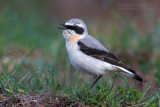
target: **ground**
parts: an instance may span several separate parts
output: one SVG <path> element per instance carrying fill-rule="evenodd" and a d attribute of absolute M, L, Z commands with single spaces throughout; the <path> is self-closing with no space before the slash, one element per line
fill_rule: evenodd
<path fill-rule="evenodd" d="M 145 85 L 138 82 L 133 79 L 117 73 L 108 73 L 94 86 L 92 90 L 86 91 L 94 77 L 79 72 L 74 69 L 70 63 L 65 46 L 65 41 L 62 35 L 62 31 L 58 29 L 59 23 L 64 23 L 72 17 L 75 16 L 68 12 L 64 14 L 69 16 L 62 17 L 63 13 L 59 14 L 62 18 L 57 18 L 49 0 L 39 0 L 30 1 L 28 0 L 16 0 L 14 1 L 5 1 L 0 3 L 0 73 L 0 104 L 5 106 L 24 105 L 33 106 L 37 105 L 42 106 L 60 106 L 64 105 L 83 106 L 112 106 L 116 107 L 123 106 L 145 106 L 158 107 L 160 104 L 160 59 L 160 30 L 160 21 L 154 16 L 154 12 L 148 10 L 144 12 L 137 10 L 127 10 L 129 13 L 120 12 L 117 8 L 108 6 L 107 10 L 109 13 L 108 15 L 105 9 L 100 12 L 100 4 L 103 0 L 100 2 L 88 1 L 86 5 L 87 7 L 92 2 L 96 13 L 104 13 L 95 17 L 95 12 L 90 19 L 82 18 L 87 25 L 89 33 L 97 39 L 109 50 L 117 56 L 118 56 L 123 63 L 130 66 L 146 81 Z M 140 14 L 135 14 L 136 11 Z M 68 5 L 72 5 L 69 2 Z M 102 16 L 106 16 L 103 19 Z M 67 11 L 64 7 L 63 9 Z M 70 9 L 74 11 L 75 9 Z"/>

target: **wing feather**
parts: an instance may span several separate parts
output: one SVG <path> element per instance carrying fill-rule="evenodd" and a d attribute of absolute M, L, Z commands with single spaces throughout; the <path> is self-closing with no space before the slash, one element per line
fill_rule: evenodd
<path fill-rule="evenodd" d="M 81 42 L 87 46 L 91 48 L 97 49 L 100 50 L 107 51 L 108 53 L 108 50 L 97 40 L 93 37 L 89 35 L 87 35 L 87 37 L 86 35 L 84 39 L 83 37 L 80 41 Z"/>
<path fill-rule="evenodd" d="M 80 48 L 81 51 L 87 55 L 88 55 L 95 58 L 111 64 L 124 68 L 128 70 L 133 73 L 135 73 L 135 71 L 128 67 L 120 61 L 118 57 L 111 53 L 107 50 L 99 50 L 95 48 L 91 47 L 90 47 L 86 45 L 81 41 L 77 41 L 79 42 L 77 43 Z"/>

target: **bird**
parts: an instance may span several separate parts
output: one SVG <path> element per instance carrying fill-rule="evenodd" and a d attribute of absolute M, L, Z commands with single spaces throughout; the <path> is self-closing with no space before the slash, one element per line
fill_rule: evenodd
<path fill-rule="evenodd" d="M 85 23 L 80 19 L 74 18 L 69 20 L 64 24 L 59 24 L 62 26 L 57 28 L 64 30 L 62 34 L 66 42 L 66 46 L 65 44 L 67 50 L 70 62 L 76 70 L 90 75 L 94 77 L 94 78 L 89 88 L 90 90 L 97 82 L 107 71 L 114 72 L 119 72 L 136 80 L 140 82 L 144 82 L 143 81 L 142 77 L 136 74 L 135 70 L 134 70 L 127 66 L 123 63 L 121 61 L 117 56 L 113 54 L 100 43 L 97 39 L 90 35 L 89 35 L 87 27 Z"/>

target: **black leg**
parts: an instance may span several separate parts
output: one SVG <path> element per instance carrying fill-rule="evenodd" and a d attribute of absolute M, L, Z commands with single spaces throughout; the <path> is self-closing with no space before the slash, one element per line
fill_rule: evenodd
<path fill-rule="evenodd" d="M 90 90 L 95 84 L 102 76 L 103 75 L 96 76 L 98 75 L 94 75 L 94 79 L 89 89 Z"/>

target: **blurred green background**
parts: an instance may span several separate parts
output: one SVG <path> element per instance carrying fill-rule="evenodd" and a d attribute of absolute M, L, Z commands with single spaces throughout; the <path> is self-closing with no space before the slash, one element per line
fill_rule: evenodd
<path fill-rule="evenodd" d="M 33 0 L 1 0 L 0 3 L 0 71 L 1 77 L 5 78 L 3 87 L 15 87 L 15 82 L 20 85 L 20 89 L 23 89 L 27 82 L 25 81 L 30 81 L 29 87 L 33 81 L 40 87 L 47 87 L 46 84 L 53 84 L 53 87 L 57 86 L 66 87 L 80 87 L 84 82 L 89 81 L 93 77 L 77 72 L 71 65 L 65 47 L 65 41 L 62 35 L 62 31 L 58 29 L 59 23 L 64 23 L 72 18 L 80 18 L 86 23 L 90 34 L 95 37 L 107 48 L 113 53 L 114 53 L 126 64 L 128 64 L 134 68 L 138 74 L 142 76 L 146 81 L 150 81 L 152 78 L 152 87 L 160 87 L 160 47 L 160 20 L 159 7 L 149 8 L 120 8 L 119 1 L 105 0 L 68 0 Z M 36 88 L 33 86 L 28 90 L 39 90 L 44 88 Z M 135 80 L 128 78 L 130 82 Z M 6 84 L 6 81 L 11 84 Z"/>

